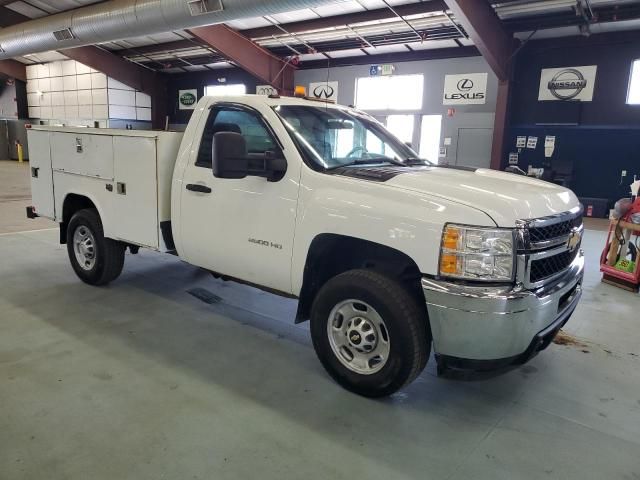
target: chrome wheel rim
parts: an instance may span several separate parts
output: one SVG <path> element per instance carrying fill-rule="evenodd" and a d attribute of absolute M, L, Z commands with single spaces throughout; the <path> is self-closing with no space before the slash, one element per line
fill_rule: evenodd
<path fill-rule="evenodd" d="M 369 375 L 379 372 L 387 363 L 390 351 L 390 340 L 388 330 L 383 319 L 375 309 L 366 303 L 359 300 L 351 299 L 340 302 L 334 307 L 330 313 L 327 324 L 327 331 L 330 345 L 334 354 L 341 364 L 350 370 L 358 374 Z"/>
<path fill-rule="evenodd" d="M 76 259 L 81 268 L 86 271 L 90 271 L 94 268 L 96 260 L 96 242 L 93 234 L 85 225 L 81 225 L 76 228 L 73 237 L 73 246 Z"/>

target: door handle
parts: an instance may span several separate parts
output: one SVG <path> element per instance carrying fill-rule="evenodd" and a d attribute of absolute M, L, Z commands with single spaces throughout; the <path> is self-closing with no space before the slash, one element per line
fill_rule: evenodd
<path fill-rule="evenodd" d="M 211 193 L 212 189 L 209 187 L 205 185 L 197 184 L 187 184 L 186 187 L 187 190 L 200 193 Z"/>

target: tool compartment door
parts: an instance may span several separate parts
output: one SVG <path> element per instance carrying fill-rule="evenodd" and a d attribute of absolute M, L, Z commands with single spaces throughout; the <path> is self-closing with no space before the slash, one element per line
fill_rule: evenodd
<path fill-rule="evenodd" d="M 158 230 L 158 200 L 157 159 L 157 138 L 141 137 L 114 136 L 113 140 L 114 156 L 114 179 L 112 199 L 109 206 L 113 220 L 110 232 L 115 238 L 139 245 L 157 249 L 159 245 Z"/>
<path fill-rule="evenodd" d="M 112 136 L 106 135 L 60 132 L 51 132 L 51 151 L 53 170 L 91 177 L 110 180 L 114 179 L 113 152 L 113 141 Z"/>
<path fill-rule="evenodd" d="M 55 217 L 55 208 L 53 184 L 52 165 L 50 145 L 50 132 L 28 130 L 28 141 L 30 148 L 30 163 L 31 181 L 32 203 L 38 215 L 54 219 Z"/>

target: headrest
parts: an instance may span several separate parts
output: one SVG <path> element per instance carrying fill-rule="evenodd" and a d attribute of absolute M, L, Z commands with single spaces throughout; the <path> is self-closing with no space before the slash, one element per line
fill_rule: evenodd
<path fill-rule="evenodd" d="M 226 132 L 230 132 L 237 133 L 241 134 L 242 132 L 240 128 L 237 124 L 231 123 L 219 123 L 215 124 L 213 129 L 213 133 Z"/>

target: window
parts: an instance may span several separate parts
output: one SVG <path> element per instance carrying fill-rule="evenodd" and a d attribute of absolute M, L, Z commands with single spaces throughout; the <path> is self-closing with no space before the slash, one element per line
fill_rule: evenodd
<path fill-rule="evenodd" d="M 371 117 L 352 110 L 334 108 L 287 105 L 275 107 L 275 111 L 279 114 L 290 134 L 307 163 L 320 169 L 330 169 L 344 166 L 401 164 L 415 158 L 416 153 L 393 136 L 380 124 Z"/>
<path fill-rule="evenodd" d="M 414 124 L 415 117 L 412 115 L 392 115 L 387 118 L 386 126 L 388 130 L 400 140 L 406 144 L 410 144 L 413 140 Z"/>
<path fill-rule="evenodd" d="M 627 104 L 634 105 L 640 105 L 640 60 L 636 60 L 633 64 L 632 68 L 627 100 Z"/>
<path fill-rule="evenodd" d="M 214 108 L 209 115 L 200 146 L 196 166 L 211 168 L 212 164 L 212 147 L 214 135 L 219 132 L 233 132 L 242 134 L 245 139 L 249 156 L 264 156 L 266 151 L 277 151 L 279 148 L 257 113 L 240 109 L 223 107 L 224 108 Z"/>
<path fill-rule="evenodd" d="M 357 79 L 356 84 L 356 107 L 363 110 L 418 110 L 422 108 L 423 100 L 423 92 L 424 82 L 423 75 L 401 75 L 399 76 L 365 77 Z"/>
<path fill-rule="evenodd" d="M 420 147 L 420 157 L 435 163 L 439 163 L 439 154 L 442 120 L 442 115 L 426 115 L 422 117 Z"/>
<path fill-rule="evenodd" d="M 223 96 L 242 95 L 246 94 L 246 86 L 243 84 L 225 84 L 223 85 L 211 85 L 205 87 L 205 96 Z"/>

